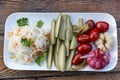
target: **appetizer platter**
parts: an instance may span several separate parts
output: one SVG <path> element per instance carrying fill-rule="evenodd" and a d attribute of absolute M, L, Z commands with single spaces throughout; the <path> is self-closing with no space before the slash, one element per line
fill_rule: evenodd
<path fill-rule="evenodd" d="M 117 43 L 118 45 L 117 38 L 116 22 L 113 16 L 107 13 L 12 13 L 6 20 L 5 26 L 4 47 L 4 62 L 7 67 L 11 69 L 20 70 L 40 70 L 45 71 L 43 70 L 56 71 L 63 71 L 61 72 L 68 71 L 94 71 L 103 72 L 112 70 L 116 65 L 117 64 L 118 54 Z"/>

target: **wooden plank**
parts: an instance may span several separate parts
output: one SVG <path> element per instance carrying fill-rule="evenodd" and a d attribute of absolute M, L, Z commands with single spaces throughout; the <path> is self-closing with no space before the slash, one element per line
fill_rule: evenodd
<path fill-rule="evenodd" d="M 51 76 L 46 77 L 34 78 L 23 78 L 19 79 L 19 78 L 14 79 L 14 78 L 8 80 L 119 80 L 120 73 L 81 73 L 78 75 L 64 76 L 65 75 L 60 76 L 56 76 L 50 77 Z M 9 79 L 4 79 L 7 80 Z"/>
<path fill-rule="evenodd" d="M 0 25 L 0 35 L 3 35 L 4 34 L 4 30 L 5 26 L 4 25 Z"/>
<path fill-rule="evenodd" d="M 120 73 L 87 73 L 83 74 L 85 73 L 81 73 L 78 75 L 65 76 L 57 77 L 49 77 L 39 78 L 36 80 L 119 80 Z"/>
<path fill-rule="evenodd" d="M 119 10 L 120 8 L 119 3 L 120 5 L 120 0 L 108 0 L 110 1 L 104 0 L 105 1 L 97 0 L 59 0 L 55 1 L 49 0 L 40 0 L 42 1 L 37 0 L 33 1 L 35 0 L 28 0 L 30 1 L 26 0 L 1 0 L 0 3 L 1 4 L 0 7 L 0 24 L 3 25 L 4 25 L 6 19 L 8 15 L 12 14 L 10 13 L 19 12 L 106 12 L 111 14 L 115 17 L 118 24 L 120 27 L 120 10 Z"/>
<path fill-rule="evenodd" d="M 21 79 L 11 79 L 12 80 L 38 80 L 35 78 L 24 78 L 26 79 L 23 78 Z M 10 80 L 10 79 L 9 79 L 9 80 Z"/>
<path fill-rule="evenodd" d="M 62 72 L 60 72 L 58 73 L 62 75 L 54 75 L 44 76 L 46 75 L 42 76 L 36 76 L 38 77 L 34 76 L 36 79 L 37 80 L 119 80 L 120 72 L 114 72 L 112 73 L 108 72 L 104 73 L 90 72 L 79 72 L 78 74 L 78 71 L 76 75 L 76 72 L 72 72 L 72 74 L 69 74 L 69 75 L 64 72 L 65 73 Z M 21 79 L 25 80 L 23 79 L 28 78 L 26 77 L 24 78 L 23 76 L 22 79 L 20 77 L 16 77 L 16 78 L 16 80 L 18 80 L 20 79 L 23 80 Z M 13 77 L 11 78 L 8 79 L 14 80 L 15 78 Z M 32 76 L 30 76 L 29 79 L 32 79 L 30 77 Z M 32 78 L 33 80 L 35 79 L 33 78 Z M 54 73 L 56 72 L 51 72 Z M 5 79 L 7 78 L 2 78 Z"/>

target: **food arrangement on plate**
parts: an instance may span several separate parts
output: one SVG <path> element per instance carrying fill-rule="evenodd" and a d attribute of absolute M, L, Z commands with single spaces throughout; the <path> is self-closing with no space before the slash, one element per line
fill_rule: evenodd
<path fill-rule="evenodd" d="M 48 69 L 51 69 L 53 64 L 58 70 L 59 70 L 63 72 L 66 71 L 78 71 L 86 67 L 87 66 L 91 67 L 92 69 L 99 70 L 105 68 L 109 63 L 111 58 L 110 51 L 113 47 L 114 43 L 114 40 L 113 35 L 108 32 L 111 27 L 110 28 L 109 22 L 103 21 L 97 21 L 97 22 L 91 19 L 89 19 L 85 22 L 84 23 L 84 18 L 79 18 L 78 20 L 78 24 L 72 24 L 71 20 L 71 16 L 67 14 L 59 14 L 57 18 L 53 18 L 51 22 L 50 28 L 51 29 L 42 27 L 46 23 L 41 20 L 37 21 L 34 27 L 29 25 L 29 19 L 24 17 L 22 17 L 16 21 L 17 25 L 18 25 L 12 32 L 8 32 L 6 37 L 8 42 L 8 50 L 10 54 L 10 58 L 19 63 L 23 65 L 29 65 L 35 63 L 39 66 L 41 66 L 44 61 L 46 62 L 46 66 L 44 66 Z"/>

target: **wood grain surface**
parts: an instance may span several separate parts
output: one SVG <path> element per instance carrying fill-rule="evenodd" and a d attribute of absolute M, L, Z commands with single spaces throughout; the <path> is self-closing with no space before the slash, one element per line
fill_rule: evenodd
<path fill-rule="evenodd" d="M 120 80 L 119 78 L 120 74 L 120 36 L 120 0 L 0 0 L 0 79 L 15 80 Z M 13 70 L 9 69 L 4 65 L 3 58 L 4 34 L 4 27 L 5 21 L 9 14 L 14 13 L 15 12 L 104 12 L 112 14 L 115 18 L 117 23 L 118 43 L 118 55 L 119 53 L 118 59 L 118 63 L 114 70 L 113 70 L 109 72 L 100 73 L 92 72 L 63 72 L 65 73 L 59 72 L 41 71 L 21 71 Z"/>

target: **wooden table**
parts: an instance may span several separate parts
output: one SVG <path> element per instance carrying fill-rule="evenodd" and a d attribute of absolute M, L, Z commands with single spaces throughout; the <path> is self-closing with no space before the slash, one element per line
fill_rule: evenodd
<path fill-rule="evenodd" d="M 106 12 L 112 14 L 115 18 L 117 22 L 118 38 L 118 42 L 120 42 L 120 5 L 120 0 L 56 0 L 58 1 L 50 0 L 0 0 L 0 79 L 22 80 L 44 80 L 42 79 L 49 80 L 77 80 L 75 79 L 82 80 L 120 80 L 120 52 L 119 53 L 118 59 L 118 63 L 116 67 L 112 71 L 108 72 L 101 73 L 91 72 L 63 72 L 65 73 L 59 72 L 41 71 L 20 71 L 8 69 L 4 64 L 3 59 L 3 54 L 4 30 L 4 26 L 6 18 L 12 13 L 17 12 Z M 119 52 L 120 50 L 120 43 L 118 43 L 118 46 Z"/>

